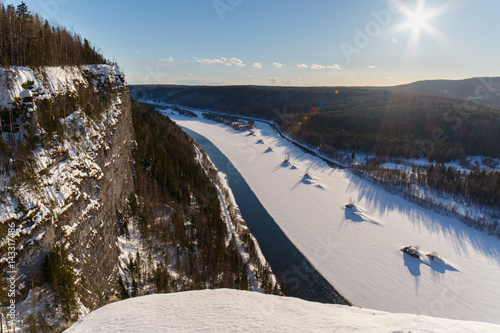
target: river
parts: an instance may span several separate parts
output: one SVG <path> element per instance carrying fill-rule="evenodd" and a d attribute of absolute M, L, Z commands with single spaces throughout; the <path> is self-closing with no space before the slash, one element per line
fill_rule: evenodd
<path fill-rule="evenodd" d="M 244 179 L 229 160 L 218 148 L 202 135 L 183 127 L 182 129 L 196 141 L 208 155 L 217 168 L 228 176 L 228 181 L 242 215 L 252 233 L 256 238 L 265 257 L 274 272 L 284 283 L 290 296 L 316 302 L 340 304 L 350 304 L 347 300 L 337 292 L 297 249 L 279 227 L 263 206 Z"/>

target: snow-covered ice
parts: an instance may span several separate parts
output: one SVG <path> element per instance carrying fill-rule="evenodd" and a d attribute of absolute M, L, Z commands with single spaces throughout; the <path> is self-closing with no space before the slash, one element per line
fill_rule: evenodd
<path fill-rule="evenodd" d="M 263 294 L 255 292 L 218 289 L 143 296 L 110 304 L 98 309 L 65 331 L 66 333 L 121 332 L 147 333 L 156 332 L 317 332 L 471 332 L 500 332 L 500 326 L 486 323 L 459 321 L 407 314 L 396 314 L 344 306 L 310 302 L 294 298 Z"/>
<path fill-rule="evenodd" d="M 230 159 L 270 214 L 293 243 L 331 284 L 357 306 L 392 312 L 404 312 L 456 319 L 500 323 L 500 239 L 468 227 L 458 220 L 421 207 L 383 189 L 349 171 L 331 168 L 322 160 L 305 153 L 282 138 L 268 124 L 257 122 L 255 137 L 203 118 L 190 118 L 168 113 L 177 123 L 206 137 Z M 422 256 L 419 260 L 405 254 L 400 250 L 407 246 L 419 246 Z M 425 255 L 436 251 L 446 265 L 431 260 Z M 357 211 L 345 210 L 352 197 Z M 256 143 L 256 136 L 264 141 L 265 145 Z M 290 164 L 284 165 L 286 155 L 290 156 Z M 305 179 L 306 170 L 311 178 Z M 265 153 L 270 146 L 272 151 Z"/>

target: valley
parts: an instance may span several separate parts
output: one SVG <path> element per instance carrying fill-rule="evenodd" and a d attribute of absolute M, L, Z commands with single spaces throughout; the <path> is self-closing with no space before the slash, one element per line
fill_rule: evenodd
<path fill-rule="evenodd" d="M 392 312 L 404 312 L 450 318 L 498 322 L 499 314 L 494 303 L 500 271 L 500 239 L 466 226 L 458 220 L 418 206 L 346 170 L 332 168 L 319 158 L 311 157 L 280 137 L 269 125 L 257 122 L 254 135 L 237 131 L 227 126 L 203 119 L 200 111 L 197 118 L 181 116 L 168 110 L 162 111 L 181 125 L 205 136 L 227 156 L 242 175 L 267 210 L 294 244 L 323 276 L 355 305 Z M 412 258 L 401 251 L 404 246 L 419 246 L 422 257 Z M 436 251 L 446 264 L 433 262 L 426 255 Z M 345 207 L 350 202 L 356 208 L 356 212 Z M 300 278 L 300 274 L 291 274 L 285 278 Z M 289 155 L 289 163 L 283 162 Z"/>

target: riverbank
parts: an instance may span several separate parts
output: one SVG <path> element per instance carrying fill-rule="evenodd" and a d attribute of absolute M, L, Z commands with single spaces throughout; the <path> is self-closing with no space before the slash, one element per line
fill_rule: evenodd
<path fill-rule="evenodd" d="M 186 128 L 182 129 L 191 136 L 209 157 L 212 163 L 225 174 L 227 185 L 234 196 L 234 201 L 238 204 L 237 208 L 256 239 L 266 259 L 270 264 L 274 274 L 279 277 L 286 287 L 289 296 L 296 297 L 306 300 L 317 302 L 347 305 L 352 304 L 342 295 L 322 276 L 317 271 L 286 236 L 262 205 L 243 178 L 230 161 L 220 151 L 217 147 L 207 139 L 199 134 Z"/>
<path fill-rule="evenodd" d="M 496 277 L 500 276 L 500 240 L 463 225 L 460 221 L 418 206 L 346 170 L 332 168 L 322 160 L 302 151 L 283 139 L 267 124 L 256 122 L 256 135 L 250 135 L 202 118 L 191 118 L 171 115 L 176 122 L 205 136 L 217 146 L 233 163 L 267 210 L 287 236 L 321 274 L 338 290 L 356 305 L 391 312 L 405 312 L 457 319 L 482 321 L 498 323 L 500 316 L 500 309 L 496 301 L 500 296 L 500 282 Z M 422 256 L 417 259 L 404 254 L 400 249 L 411 245 L 419 245 Z M 436 251 L 444 261 L 445 265 L 430 260 L 426 254 Z M 357 211 L 348 211 L 345 206 L 352 201 Z M 296 274 L 299 281 L 302 275 Z"/>

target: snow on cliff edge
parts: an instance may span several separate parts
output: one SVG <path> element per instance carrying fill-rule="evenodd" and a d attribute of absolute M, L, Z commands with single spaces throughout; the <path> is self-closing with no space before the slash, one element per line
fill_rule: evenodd
<path fill-rule="evenodd" d="M 295 331 L 324 332 L 423 332 L 500 332 L 500 325 L 466 321 L 461 321 L 408 314 L 397 314 L 337 305 L 310 302 L 294 298 L 263 294 L 253 292 L 224 289 L 218 289 L 143 296 L 109 304 L 95 311 L 65 331 L 69 333 L 114 332 L 192 332 L 196 331 L 211 332 L 240 332 L 244 331 L 263 332 L 291 332 Z"/>

